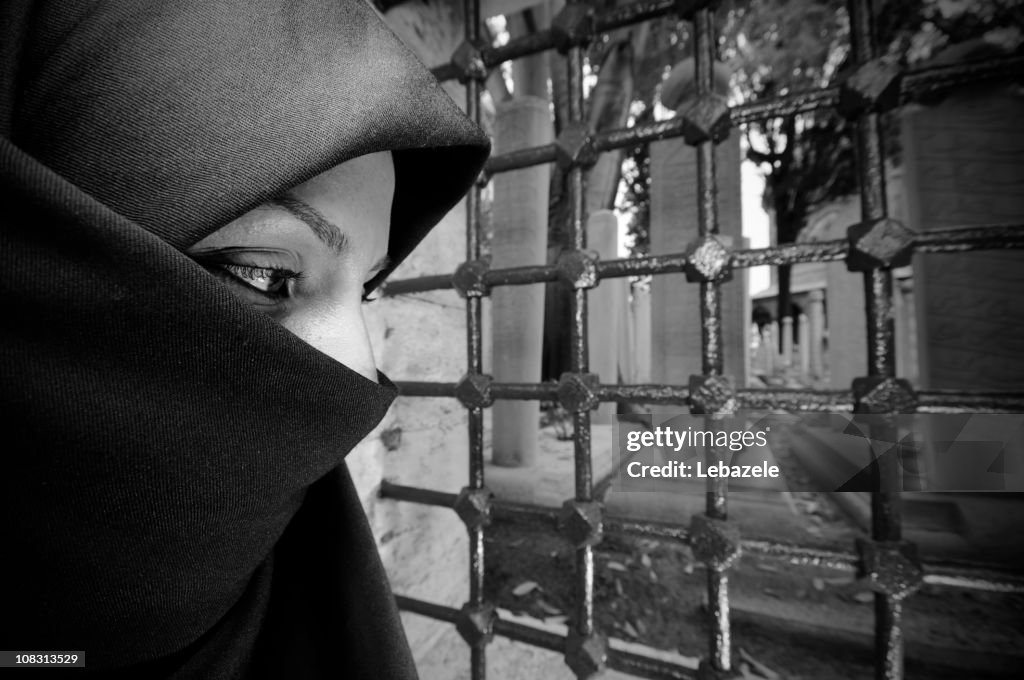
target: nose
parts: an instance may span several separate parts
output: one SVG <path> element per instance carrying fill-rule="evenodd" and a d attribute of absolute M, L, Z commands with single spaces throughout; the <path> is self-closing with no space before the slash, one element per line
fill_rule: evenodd
<path fill-rule="evenodd" d="M 300 316 L 293 316 L 283 323 L 286 327 L 307 343 L 371 381 L 377 382 L 377 369 L 368 332 L 363 315 L 361 300 L 356 300 L 309 310 Z"/>

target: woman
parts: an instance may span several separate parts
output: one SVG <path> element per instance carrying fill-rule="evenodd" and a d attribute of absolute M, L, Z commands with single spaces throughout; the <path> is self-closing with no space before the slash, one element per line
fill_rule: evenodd
<path fill-rule="evenodd" d="M 4 554 L 0 650 L 84 650 L 87 668 L 130 678 L 413 678 L 415 672 L 371 534 L 342 459 L 381 419 L 394 396 L 393 386 L 376 371 L 359 304 L 467 190 L 485 160 L 489 144 L 362 0 L 250 0 L 123 3 L 19 0 L 0 8 L 0 172 L 4 211 L 0 231 L 0 287 L 6 304 L 0 329 L 0 402 L 7 417 L 0 481 L 0 538 Z"/>

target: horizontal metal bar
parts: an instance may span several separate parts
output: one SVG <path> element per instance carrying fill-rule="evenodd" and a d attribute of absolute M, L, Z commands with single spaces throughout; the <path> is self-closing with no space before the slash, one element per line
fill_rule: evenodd
<path fill-rule="evenodd" d="M 682 3 L 678 0 L 640 0 L 608 12 L 596 19 L 596 29 L 599 33 L 657 18 L 673 12 L 678 8 L 682 8 Z M 690 7 L 679 14 L 689 14 L 709 4 L 713 0 L 691 0 Z"/>
<path fill-rule="evenodd" d="M 450 607 L 429 602 L 406 596 L 395 594 L 395 600 L 399 609 L 431 618 L 453 624 L 456 623 L 459 617 L 459 610 Z"/>
<path fill-rule="evenodd" d="M 780 410 L 807 412 L 828 412 L 847 413 L 853 411 L 854 396 L 851 391 L 827 391 L 776 389 L 741 389 L 736 392 L 738 408 L 750 410 Z"/>
<path fill-rule="evenodd" d="M 938 586 L 1011 593 L 1024 593 L 1024 574 L 996 566 L 973 563 L 949 562 L 929 563 L 923 565 L 925 582 Z M 756 538 L 742 538 L 741 546 L 744 553 L 797 565 L 809 565 L 846 572 L 856 572 L 859 561 L 858 555 L 852 551 L 805 546 Z M 557 531 L 559 512 L 555 509 L 496 500 L 491 507 L 492 520 L 544 531 Z M 686 527 L 665 523 L 644 521 L 605 515 L 604 530 L 608 535 L 620 535 L 670 541 L 688 544 L 690 539 Z M 442 507 L 452 508 L 457 495 L 396 484 L 383 481 L 379 493 L 380 497 Z"/>
<path fill-rule="evenodd" d="M 498 618 L 494 625 L 494 632 L 511 640 L 528 644 L 564 655 L 565 643 L 565 638 L 555 633 L 538 629 L 516 622 Z"/>
<path fill-rule="evenodd" d="M 810 262 L 822 262 L 842 260 L 846 257 L 849 249 L 849 244 L 846 238 L 828 241 L 793 243 L 758 249 L 744 249 L 735 251 L 731 254 L 730 263 L 734 268 L 742 268 L 766 265 L 789 265 Z"/>
<path fill-rule="evenodd" d="M 393 296 L 437 290 L 448 290 L 453 289 L 452 274 L 442 274 L 390 281 L 386 281 L 380 291 L 381 296 Z"/>
<path fill-rule="evenodd" d="M 925 583 L 937 586 L 1007 593 L 1019 593 L 1024 592 L 1024 576 L 1019 571 L 1015 572 L 999 569 L 992 569 L 985 566 L 972 566 L 960 564 L 940 564 L 926 565 L 924 579 Z"/>
<path fill-rule="evenodd" d="M 682 253 L 663 255 L 653 255 L 642 257 L 597 261 L 597 272 L 600 279 L 621 277 L 683 272 L 689 258 Z"/>
<path fill-rule="evenodd" d="M 812 566 L 847 572 L 856 572 L 859 560 L 855 553 L 846 551 L 800 546 L 784 543 L 752 539 L 745 539 L 742 543 L 744 552 L 749 555 L 782 561 L 799 566 Z"/>
<path fill-rule="evenodd" d="M 763 102 L 755 102 L 729 107 L 730 122 L 734 126 L 833 107 L 839 102 L 839 87 L 800 92 Z M 1007 77 L 1010 72 L 1021 69 L 1022 58 L 1006 60 L 1014 64 L 1008 67 L 1000 60 L 971 65 L 973 70 L 957 65 L 939 67 L 909 74 L 902 81 L 913 83 L 914 92 L 925 91 L 931 93 L 974 82 L 964 74 L 976 73 L 985 78 Z M 681 136 L 691 130 L 692 124 L 680 115 L 670 119 L 631 127 L 597 131 L 592 141 L 596 151 L 609 151 Z M 553 161 L 556 157 L 555 144 L 540 146 L 491 157 L 487 162 L 486 171 L 493 174 Z M 935 89 L 927 89 L 933 85 Z"/>
<path fill-rule="evenodd" d="M 545 145 L 518 150 L 491 157 L 487 160 L 484 170 L 488 175 L 501 173 L 538 165 L 555 162 L 557 158 L 557 147 L 553 142 Z"/>
<path fill-rule="evenodd" d="M 526 35 L 512 39 L 504 45 L 487 48 L 481 51 L 481 56 L 486 66 L 491 68 L 505 62 L 543 52 L 556 46 L 555 34 L 548 28 L 535 31 Z"/>
<path fill-rule="evenodd" d="M 630 385 L 610 384 L 601 384 L 594 392 L 599 401 L 610 402 L 675 404 L 688 405 L 689 391 L 687 387 L 661 384 L 634 384 Z"/>
<path fill-rule="evenodd" d="M 443 492 L 411 486 L 394 484 L 385 479 L 381 483 L 378 494 L 382 498 L 412 502 L 427 505 L 452 509 L 457 499 L 457 494 Z"/>
<path fill-rule="evenodd" d="M 1024 224 L 991 224 L 960 227 L 921 232 L 914 236 L 911 246 L 915 252 L 938 253 L 1024 248 Z M 757 249 L 741 249 L 731 252 L 730 265 L 734 268 L 746 268 L 767 265 L 789 265 L 801 263 L 837 261 L 845 259 L 849 251 L 849 243 L 845 238 L 826 241 L 794 243 Z M 684 272 L 689 259 L 685 253 L 669 254 L 599 261 L 596 267 L 599 279 Z M 529 284 L 558 281 L 558 269 L 551 265 L 507 268 L 487 271 L 483 278 L 488 287 Z M 434 275 L 413 279 L 399 280 L 386 284 L 382 294 L 387 296 L 452 288 L 451 275 Z"/>
<path fill-rule="evenodd" d="M 851 390 L 826 391 L 779 389 L 742 389 L 736 391 L 737 407 L 748 410 L 785 410 L 795 412 L 825 412 L 848 413 L 853 412 L 854 398 Z M 1024 413 L 1024 393 L 979 393 L 929 390 L 917 393 L 917 413 Z M 688 405 L 689 392 L 686 386 L 656 384 L 601 384 L 595 388 L 595 397 L 602 402 L 617 402 L 647 404 L 669 404 Z M 491 383 L 491 393 L 494 399 L 553 401 L 557 399 L 557 385 L 553 383 Z M 454 398 L 457 383 L 395 381 L 401 396 Z"/>
<path fill-rule="evenodd" d="M 394 381 L 400 396 L 431 397 L 455 397 L 456 383 L 443 382 L 400 381 Z"/>
<path fill-rule="evenodd" d="M 916 412 L 921 413 L 1020 413 L 1024 412 L 1024 393 L 978 393 L 938 390 L 929 390 L 917 393 L 917 405 Z"/>
<path fill-rule="evenodd" d="M 535 283 L 551 282 L 558 280 L 558 271 L 554 266 L 535 265 L 492 270 L 488 271 L 484 276 L 484 283 L 490 287 L 510 285 L 525 285 Z"/>
<path fill-rule="evenodd" d="M 976 225 L 922 232 L 915 235 L 913 242 L 915 252 L 947 253 L 980 250 L 1015 249 L 1024 247 L 1024 224 L 989 224 L 987 225 Z"/>
<path fill-rule="evenodd" d="M 615 670 L 630 673 L 641 678 L 691 680 L 695 679 L 695 673 L 689 668 L 663 660 L 608 646 L 607 666 Z M 542 648 L 560 654 L 564 654 L 566 643 L 566 636 L 560 634 L 502 618 L 498 615 L 494 622 L 493 630 L 495 634 L 511 640 Z M 454 608 L 401 595 L 396 595 L 395 600 L 399 609 L 453 624 L 459 619 L 460 611 Z"/>

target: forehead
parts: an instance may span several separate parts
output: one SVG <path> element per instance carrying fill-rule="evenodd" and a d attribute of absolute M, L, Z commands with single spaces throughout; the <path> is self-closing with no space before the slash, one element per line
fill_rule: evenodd
<path fill-rule="evenodd" d="M 386 254 L 389 238 L 391 209 L 395 182 L 394 168 L 390 152 L 381 152 L 356 158 L 334 167 L 245 214 L 209 236 L 194 246 L 202 248 L 238 245 L 258 245 L 263 242 L 285 239 L 294 245 L 303 244 L 308 247 L 323 247 L 340 254 L 380 257 Z"/>
<path fill-rule="evenodd" d="M 366 240 L 376 244 L 387 244 L 395 185 L 395 172 L 391 153 L 387 151 L 361 156 L 336 166 L 293 188 L 287 193 L 312 207 L 331 223 L 338 226 L 349 240 Z"/>

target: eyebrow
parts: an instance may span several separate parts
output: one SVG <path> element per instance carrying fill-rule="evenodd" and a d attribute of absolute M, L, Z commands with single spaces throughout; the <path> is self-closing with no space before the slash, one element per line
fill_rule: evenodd
<path fill-rule="evenodd" d="M 350 248 L 350 241 L 348 237 L 339 226 L 329 220 L 314 207 L 289 192 L 285 193 L 270 200 L 269 203 L 282 208 L 307 225 L 319 239 L 338 255 L 344 255 Z M 379 272 L 390 265 L 390 259 L 386 254 L 372 266 L 371 272 Z"/>

